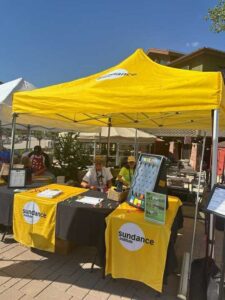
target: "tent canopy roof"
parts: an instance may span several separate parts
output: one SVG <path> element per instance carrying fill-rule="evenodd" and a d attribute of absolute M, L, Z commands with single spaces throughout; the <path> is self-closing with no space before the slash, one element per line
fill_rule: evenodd
<path fill-rule="evenodd" d="M 13 80 L 0 85 L 0 120 L 2 125 L 11 126 L 12 118 L 12 103 L 13 93 L 15 92 L 28 91 L 32 90 L 36 88 L 34 85 L 27 81 L 22 78 L 17 79 Z M 57 130 L 63 129 L 79 131 L 90 131 L 95 132 L 93 131 L 99 132 L 100 128 L 95 127 L 91 126 L 80 125 L 79 127 L 75 124 L 71 124 L 73 123 L 68 124 L 59 120 L 59 121 L 52 120 L 47 117 L 31 115 L 23 115 L 18 120 L 20 124 L 25 125 L 32 125 L 32 128 L 39 130 L 43 128 L 50 130 Z M 27 106 L 31 105 L 30 99 L 26 104 Z"/>
<path fill-rule="evenodd" d="M 187 128 L 202 129 L 211 128 L 211 109 L 219 109 L 224 115 L 225 109 L 225 96 L 223 79 L 220 72 L 200 72 L 177 69 L 163 66 L 152 61 L 142 50 L 140 48 L 129 57 L 117 65 L 97 74 L 80 79 L 27 92 L 14 93 L 13 112 L 46 118 L 69 123 L 97 126 L 105 126 L 109 124 L 115 127 L 154 128 Z"/>

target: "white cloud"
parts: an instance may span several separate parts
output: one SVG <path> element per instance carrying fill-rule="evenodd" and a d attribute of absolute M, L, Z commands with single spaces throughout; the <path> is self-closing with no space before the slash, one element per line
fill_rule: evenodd
<path fill-rule="evenodd" d="M 186 47 L 190 47 L 194 48 L 199 46 L 201 44 L 197 41 L 193 41 L 195 42 L 188 42 L 186 43 Z"/>

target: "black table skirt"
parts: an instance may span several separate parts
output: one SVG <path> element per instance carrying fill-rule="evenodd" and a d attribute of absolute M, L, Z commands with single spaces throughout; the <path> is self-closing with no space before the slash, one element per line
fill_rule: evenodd
<path fill-rule="evenodd" d="M 98 253 L 101 265 L 104 265 L 105 251 L 105 237 L 104 235 L 106 226 L 105 219 L 115 208 L 119 203 L 112 201 L 108 200 L 105 194 L 99 192 L 93 191 L 88 191 L 83 195 L 103 198 L 104 200 L 100 203 L 101 207 L 93 207 L 93 206 L 76 202 L 75 199 L 71 199 L 61 202 L 57 206 L 56 229 L 56 237 L 64 240 L 68 240 L 80 246 L 92 246 L 97 248 Z"/>
<path fill-rule="evenodd" d="M 13 207 L 14 189 L 10 189 L 6 186 L 1 186 L 0 189 L 0 224 L 6 226 L 12 226 L 12 221 Z"/>

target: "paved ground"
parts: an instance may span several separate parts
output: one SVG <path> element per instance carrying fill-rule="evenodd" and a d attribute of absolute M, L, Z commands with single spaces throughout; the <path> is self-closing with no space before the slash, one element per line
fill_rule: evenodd
<path fill-rule="evenodd" d="M 175 274 L 169 276 L 167 285 L 164 286 L 164 290 L 161 298 L 149 287 L 137 282 L 123 279 L 114 280 L 110 277 L 102 278 L 101 270 L 96 266 L 93 273 L 90 272 L 92 257 L 93 259 L 94 249 L 88 248 L 76 248 L 72 254 L 66 256 L 51 254 L 44 252 L 33 251 L 15 242 L 11 236 L 7 236 L 5 243 L 0 242 L 0 299 L 10 299 L 15 300 L 20 299 L 24 300 L 35 299 L 39 300 L 43 299 L 58 299 L 62 300 L 73 299 L 98 300 L 135 299 L 146 300 L 148 299 L 175 300 L 178 289 L 179 281 L 179 277 Z M 193 224 L 192 219 L 185 218 L 184 229 L 181 230 L 176 243 L 176 250 L 180 265 L 182 260 L 183 251 L 190 251 L 191 235 Z M 195 257 L 199 257 L 204 256 L 204 247 L 205 243 L 203 223 L 198 222 L 195 253 Z M 220 261 L 221 250 L 220 243 L 217 242 L 216 251 L 216 259 Z M 221 241 L 222 237 L 221 233 L 217 234 L 217 241 Z"/>

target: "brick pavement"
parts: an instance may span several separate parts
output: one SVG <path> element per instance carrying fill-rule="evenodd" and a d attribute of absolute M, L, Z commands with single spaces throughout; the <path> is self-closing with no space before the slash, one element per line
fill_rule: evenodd
<path fill-rule="evenodd" d="M 114 300 L 121 299 L 125 300 L 132 299 L 149 300 L 153 299 L 168 300 L 175 300 L 178 289 L 179 281 L 179 277 L 175 274 L 169 275 L 167 285 L 164 285 L 164 291 L 160 298 L 151 288 L 139 282 L 123 279 L 119 279 L 115 280 L 108 276 L 103 280 L 101 270 L 97 265 L 92 274 L 90 271 L 91 263 L 94 253 L 94 249 L 85 247 L 76 248 L 74 252 L 66 256 L 58 255 L 36 250 L 31 250 L 15 242 L 11 236 L 7 236 L 5 243 L 0 242 L 0 299 L 25 300 L 35 299 L 40 300 L 50 299 L 75 300 L 81 299 L 90 300 Z M 182 257 L 184 251 L 190 251 L 191 240 L 192 236 L 193 220 L 185 218 L 184 227 L 178 236 L 176 244 L 176 252 L 178 257 L 179 265 L 181 265 Z M 204 234 L 204 223 L 198 222 L 197 230 L 196 245 L 194 255 L 196 257 L 204 256 L 204 245 L 205 241 Z M 217 261 L 220 261 L 220 244 L 218 242 L 215 250 Z M 222 241 L 222 234 L 217 232 L 217 241 Z"/>

